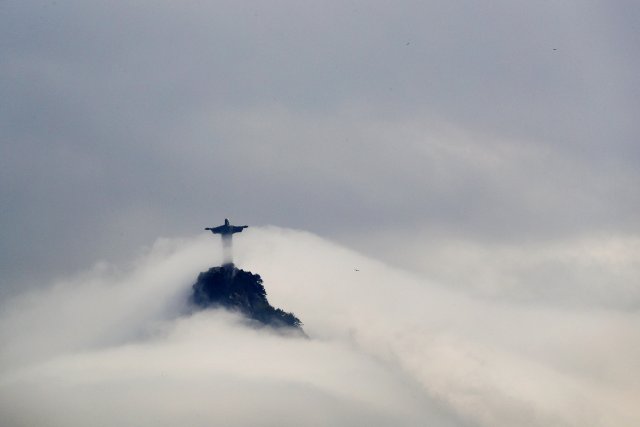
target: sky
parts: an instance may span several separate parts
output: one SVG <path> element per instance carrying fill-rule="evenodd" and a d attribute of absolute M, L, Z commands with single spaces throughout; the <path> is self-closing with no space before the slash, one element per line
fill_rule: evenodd
<path fill-rule="evenodd" d="M 263 237 L 252 241 L 256 246 L 282 235 L 290 238 L 281 245 L 305 244 L 309 235 L 326 243 L 309 246 L 308 260 L 318 260 L 303 276 L 322 275 L 317 266 L 336 265 L 327 248 L 383 265 L 380 276 L 408 274 L 418 301 L 429 300 L 434 289 L 445 289 L 494 321 L 514 324 L 498 341 L 510 350 L 494 355 L 517 373 L 528 370 L 509 352 L 516 347 L 526 361 L 571 377 L 541 373 L 540 386 L 578 388 L 565 358 L 578 353 L 563 346 L 554 329 L 558 321 L 589 352 L 588 340 L 610 340 L 619 353 L 597 352 L 575 377 L 599 386 L 585 400 L 597 406 L 639 390 L 626 383 L 618 388 L 622 368 L 633 379 L 640 371 L 629 356 L 637 353 L 637 318 L 640 305 L 640 153 L 638 113 L 640 105 L 640 5 L 633 1 L 512 2 L 440 1 L 241 2 L 231 1 L 6 1 L 0 2 L 0 201 L 0 319 L 14 319 L 13 307 L 33 298 L 22 321 L 37 326 L 37 308 L 89 286 L 80 301 L 98 298 L 102 310 L 113 310 L 106 302 L 132 297 L 131 316 L 117 319 L 79 311 L 93 319 L 78 336 L 61 337 L 60 349 L 69 357 L 78 348 L 94 351 L 83 364 L 102 364 L 108 345 L 120 346 L 127 318 L 141 328 L 153 319 L 168 323 L 158 343 L 173 352 L 188 330 L 204 331 L 207 323 L 227 339 L 279 341 L 280 337 L 256 338 L 222 315 L 197 321 L 177 320 L 175 312 L 145 307 L 145 280 L 134 286 L 141 260 L 154 259 L 159 270 L 167 259 L 153 257 L 159 242 L 172 242 L 184 249 L 206 237 L 203 228 L 219 225 L 226 217 Z M 480 425 L 506 425 L 532 408 L 516 406 L 481 415 L 476 407 L 501 408 L 502 397 L 479 402 L 440 390 L 466 371 L 438 368 L 439 359 L 420 372 L 417 361 L 431 349 L 464 353 L 473 320 L 462 315 L 460 329 L 442 345 L 390 344 L 400 362 L 370 349 L 403 334 L 376 328 L 371 337 L 337 338 L 320 315 L 312 321 L 313 304 L 290 308 L 314 331 L 349 348 L 327 347 L 369 367 L 383 389 L 392 380 L 401 394 L 446 403 L 441 422 L 461 423 L 480 418 Z M 443 319 L 390 312 L 381 317 L 414 331 L 406 335 L 418 338 L 423 328 L 436 328 Z M 579 411 L 530 398 L 535 407 L 569 425 L 586 425 L 568 415 Z M 407 397 L 385 415 L 434 420 Z M 332 288 L 316 280 L 323 292 L 305 287 L 299 298 L 323 297 L 336 313 L 350 309 L 338 306 Z M 207 265 L 186 262 L 177 267 L 175 286 L 184 285 Z M 481 361 L 494 351 L 491 333 L 482 333 L 467 355 L 486 345 Z M 547 355 L 521 343 L 520 333 L 553 347 Z M 113 341 L 84 342 L 96 329 L 112 329 Z M 501 390 L 502 370 L 476 383 Z M 252 272 L 262 274 L 272 267 L 253 256 Z M 146 341 L 125 356 L 135 361 L 147 352 Z M 299 279 L 280 270 L 273 275 L 289 286 Z M 308 398 L 330 406 L 335 394 L 316 394 Z M 44 332 L 34 339 L 34 349 L 52 345 Z M 360 407 L 345 405 L 343 417 L 367 413 Z M 637 420 L 621 402 L 620 418 L 605 421 Z M 33 368 L 53 373 L 57 367 L 35 359 Z M 380 372 L 395 368 L 417 383 L 409 386 L 393 372 Z M 375 295 L 387 288 L 383 279 L 369 286 Z M 63 357 L 61 371 L 79 369 Z M 123 281 L 141 290 L 118 291 Z M 17 370 L 8 358 L 2 375 Z M 166 301 L 180 301 L 180 294 L 167 294 Z M 292 343 L 291 353 L 310 351 Z M 244 387 L 233 374 L 230 387 Z M 216 364 L 214 375 L 230 374 Z M 382 394 L 367 402 L 378 407 Z M 592 417 L 592 425 L 611 425 Z M 18 381 L 26 394 L 35 391 Z M 549 321 L 536 326 L 537 315 Z"/>

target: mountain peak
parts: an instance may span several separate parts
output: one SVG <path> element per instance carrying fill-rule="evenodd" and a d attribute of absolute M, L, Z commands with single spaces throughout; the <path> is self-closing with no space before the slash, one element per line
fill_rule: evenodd
<path fill-rule="evenodd" d="M 234 264 L 229 263 L 218 267 L 214 267 L 205 272 L 200 273 L 195 284 L 192 286 L 193 292 L 190 299 L 191 305 L 201 309 L 214 308 L 224 308 L 240 312 L 246 317 L 264 325 L 278 328 L 283 327 L 299 328 L 302 332 L 302 322 L 293 314 L 271 306 L 268 301 L 261 277 L 248 271 L 236 268 Z"/>

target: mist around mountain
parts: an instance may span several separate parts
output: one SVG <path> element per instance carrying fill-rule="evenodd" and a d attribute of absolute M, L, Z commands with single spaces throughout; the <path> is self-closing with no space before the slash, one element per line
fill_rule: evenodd
<path fill-rule="evenodd" d="M 239 270 L 226 286 L 209 288 L 226 270 L 212 266 L 212 259 L 223 259 L 220 245 L 208 236 L 159 240 L 129 266 L 101 265 L 72 277 L 46 282 L 40 290 L 0 301 L 0 409 L 2 427 L 45 426 L 49 427 L 126 426 L 134 424 L 138 427 L 208 426 L 353 426 L 526 427 L 638 426 L 640 419 L 637 397 L 640 392 L 640 349 L 636 344 L 640 320 L 636 312 L 593 306 L 551 306 L 543 299 L 520 301 L 482 297 L 395 268 L 308 232 L 257 226 L 239 240 L 234 253 Z M 240 311 L 251 306 L 254 317 L 267 312 L 265 287 L 272 305 L 300 314 L 310 339 L 298 339 L 295 328 L 268 326 Z M 608 291 L 621 301 L 634 295 L 612 288 Z M 589 288 L 573 287 L 576 294 Z"/>
<path fill-rule="evenodd" d="M 304 334 L 301 321 L 293 314 L 271 306 L 268 301 L 266 292 L 260 275 L 236 268 L 232 262 L 218 267 L 213 267 L 207 271 L 199 274 L 196 283 L 192 286 L 193 292 L 189 300 L 190 308 L 197 309 L 224 308 L 233 311 L 240 312 L 256 326 L 268 326 L 276 328 L 295 328 Z"/>

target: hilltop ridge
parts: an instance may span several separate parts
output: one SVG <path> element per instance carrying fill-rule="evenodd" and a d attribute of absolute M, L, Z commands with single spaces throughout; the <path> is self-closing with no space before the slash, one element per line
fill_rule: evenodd
<path fill-rule="evenodd" d="M 208 271 L 199 273 L 196 283 L 192 286 L 193 291 L 190 298 L 190 304 L 198 309 L 223 308 L 239 312 L 259 325 L 264 325 L 277 328 L 289 327 L 299 329 L 302 333 L 302 322 L 292 313 L 281 310 L 270 305 L 260 275 L 236 268 L 234 264 L 229 263 L 224 265 L 210 268 Z"/>

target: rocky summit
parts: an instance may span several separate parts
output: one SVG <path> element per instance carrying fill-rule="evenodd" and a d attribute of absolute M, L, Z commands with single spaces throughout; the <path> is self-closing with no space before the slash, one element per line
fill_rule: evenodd
<path fill-rule="evenodd" d="M 205 272 L 200 273 L 193 287 L 193 292 L 190 299 L 192 306 L 202 309 L 213 308 L 223 308 L 239 312 L 248 318 L 260 324 L 278 328 L 284 327 L 297 328 L 302 332 L 302 322 L 293 314 L 274 307 L 269 304 L 264 286 L 260 275 L 236 268 L 232 263 L 212 268 Z"/>

